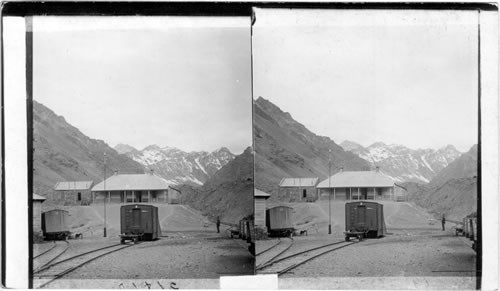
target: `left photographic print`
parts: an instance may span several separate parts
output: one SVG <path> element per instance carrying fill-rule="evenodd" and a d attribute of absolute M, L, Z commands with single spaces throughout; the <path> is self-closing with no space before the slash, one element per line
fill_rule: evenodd
<path fill-rule="evenodd" d="M 219 287 L 218 279 L 222 276 L 254 274 L 254 248 L 249 229 L 253 227 L 253 175 L 250 17 L 57 17 L 41 16 L 32 18 L 33 149 L 32 288 L 155 288 L 198 288 L 211 289 Z"/>

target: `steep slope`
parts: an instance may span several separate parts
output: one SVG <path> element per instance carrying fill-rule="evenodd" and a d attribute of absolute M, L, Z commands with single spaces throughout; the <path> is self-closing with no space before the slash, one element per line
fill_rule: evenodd
<path fill-rule="evenodd" d="M 120 154 L 101 140 L 92 139 L 88 137 L 75 127 L 67 123 L 64 117 L 56 115 L 51 109 L 33 100 L 34 152 L 34 193 L 49 197 L 55 184 L 60 181 L 91 180 L 95 182 L 100 182 L 103 178 L 104 152 L 106 155 L 106 161 L 107 175 L 112 175 L 114 170 L 125 172 L 143 172 L 144 167 L 126 156 Z"/>
<path fill-rule="evenodd" d="M 439 216 L 443 213 L 450 219 L 456 220 L 460 220 L 465 216 L 477 210 L 477 145 L 474 145 L 468 152 L 462 155 L 445 168 L 427 185 L 417 185 L 413 183 L 406 183 L 408 189 L 409 199 L 418 205 L 424 207 Z"/>
<path fill-rule="evenodd" d="M 441 185 L 447 181 L 453 179 L 470 177 L 477 176 L 477 160 L 478 156 L 477 145 L 473 145 L 469 151 L 461 156 L 451 163 L 434 177 L 430 183 L 431 186 Z"/>
<path fill-rule="evenodd" d="M 467 178 L 461 178 L 451 179 L 440 185 L 435 187 L 427 185 L 420 185 L 416 183 L 405 183 L 405 185 L 408 190 L 409 196 L 409 200 L 420 206 L 425 208 L 432 213 L 438 218 L 444 213 L 448 220 L 461 221 L 462 218 L 471 213 L 477 211 L 477 177 L 469 177 Z"/>
<path fill-rule="evenodd" d="M 185 152 L 179 149 L 172 147 L 160 147 L 156 145 L 151 145 L 140 151 L 130 151 L 125 154 L 145 167 L 155 170 L 153 171 L 159 175 L 175 184 L 189 184 L 194 186 L 198 186 L 202 185 L 219 170 L 235 157 L 227 148 L 223 147 L 210 153 L 204 151 L 198 152 Z"/>
<path fill-rule="evenodd" d="M 369 163 L 350 152 L 345 151 L 330 138 L 316 135 L 292 118 L 290 114 L 282 111 L 279 107 L 260 96 L 254 103 L 254 120 L 253 124 L 254 132 L 255 160 L 255 184 L 258 189 L 273 194 L 277 192 L 279 181 L 284 177 L 318 177 L 322 179 L 327 178 L 329 171 L 329 150 L 331 150 L 331 173 L 335 172 L 342 167 L 346 170 L 369 170 Z"/>
<path fill-rule="evenodd" d="M 242 218 L 253 213 L 253 166 L 254 162 L 251 148 L 247 148 L 241 155 L 237 156 L 212 176 L 207 181 L 202 187 L 194 187 L 187 185 L 181 186 L 183 201 L 192 207 L 201 211 L 214 219 L 219 215 L 222 222 L 235 224 Z"/>
<path fill-rule="evenodd" d="M 443 169 L 450 163 L 460 156 L 460 152 L 455 147 L 451 145 L 436 150 L 430 149 L 422 149 L 414 150 L 401 145 L 397 145 L 393 144 L 389 145 L 381 142 L 374 143 L 366 148 L 356 143 L 349 141 L 345 141 L 340 144 L 344 149 L 352 152 L 370 163 L 372 167 L 379 166 L 383 172 L 400 182 L 414 182 L 427 183 L 431 180 Z"/>

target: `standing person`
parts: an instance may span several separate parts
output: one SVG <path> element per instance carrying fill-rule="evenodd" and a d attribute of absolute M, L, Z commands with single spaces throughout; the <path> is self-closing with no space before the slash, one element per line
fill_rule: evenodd
<path fill-rule="evenodd" d="M 221 223 L 218 215 L 217 218 L 216 225 L 217 229 L 217 233 L 220 233 L 220 225 Z"/>
<path fill-rule="evenodd" d="M 446 221 L 445 216 L 443 213 L 441 222 L 442 224 L 442 231 L 446 230 L 445 229 L 445 225 Z"/>

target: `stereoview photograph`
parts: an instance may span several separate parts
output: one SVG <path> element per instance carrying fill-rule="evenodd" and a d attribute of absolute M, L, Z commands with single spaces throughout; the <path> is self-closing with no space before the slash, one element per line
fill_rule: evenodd
<path fill-rule="evenodd" d="M 253 228 L 253 177 L 250 26 L 250 17 L 33 17 L 33 145 L 34 155 L 33 224 L 33 288 L 156 288 L 217 288 L 220 276 L 254 275 L 254 246 L 248 229 Z"/>
<path fill-rule="evenodd" d="M 253 47 L 255 180 L 256 274 L 279 274 L 280 288 L 399 289 L 475 289 L 478 274 L 476 267 L 477 230 L 478 94 L 478 11 L 303 10 L 255 9 L 252 43 Z"/>

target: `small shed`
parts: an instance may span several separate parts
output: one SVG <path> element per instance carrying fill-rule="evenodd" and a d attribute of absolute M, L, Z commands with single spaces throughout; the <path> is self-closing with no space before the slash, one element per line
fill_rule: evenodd
<path fill-rule="evenodd" d="M 87 205 L 91 203 L 92 196 L 91 195 L 91 189 L 93 185 L 93 181 L 64 181 L 56 183 L 54 187 L 55 192 L 60 194 L 56 199 L 57 201 L 61 201 L 65 204 L 82 205 Z"/>
<path fill-rule="evenodd" d="M 318 183 L 318 178 L 316 177 L 314 178 L 284 178 L 280 181 L 279 188 L 279 197 L 293 202 L 312 202 L 317 200 L 318 198 L 316 190 L 316 186 Z"/>
<path fill-rule="evenodd" d="M 33 221 L 33 233 L 37 233 L 41 234 L 42 232 L 41 223 L 42 207 L 42 203 L 47 199 L 44 197 L 33 193 L 32 197 Z"/>
<path fill-rule="evenodd" d="M 269 199 L 271 195 L 260 190 L 256 189 L 254 189 L 254 222 L 256 227 L 258 226 L 264 228 L 266 227 L 266 211 L 267 199 Z"/>

